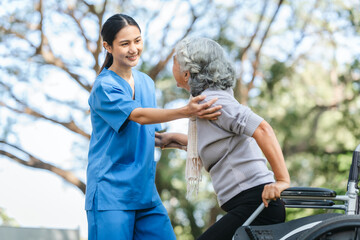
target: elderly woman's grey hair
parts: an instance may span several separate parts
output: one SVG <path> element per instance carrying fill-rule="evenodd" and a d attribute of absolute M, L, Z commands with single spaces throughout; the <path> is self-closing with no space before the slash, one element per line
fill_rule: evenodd
<path fill-rule="evenodd" d="M 235 71 L 225 54 L 223 48 L 216 42 L 207 38 L 193 37 L 191 38 L 185 38 L 176 45 L 175 52 L 176 58 L 180 66 L 180 71 L 184 72 L 189 70 L 190 74 L 189 83 L 190 88 L 190 92 L 193 97 L 201 94 L 207 88 L 224 90 L 233 86 L 235 81 Z"/>

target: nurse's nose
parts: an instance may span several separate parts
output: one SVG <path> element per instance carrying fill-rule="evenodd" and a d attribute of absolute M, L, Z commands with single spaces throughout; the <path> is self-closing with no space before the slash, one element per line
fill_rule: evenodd
<path fill-rule="evenodd" d="M 135 44 L 131 43 L 130 45 L 129 52 L 130 54 L 134 54 L 137 53 L 137 49 Z"/>

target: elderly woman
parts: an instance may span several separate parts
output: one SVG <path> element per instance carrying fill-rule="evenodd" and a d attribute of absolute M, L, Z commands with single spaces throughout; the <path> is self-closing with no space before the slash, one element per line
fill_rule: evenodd
<path fill-rule="evenodd" d="M 190 145 L 195 144 L 203 166 L 210 174 L 219 204 L 226 214 L 198 238 L 207 240 L 216 239 L 231 239 L 237 228 L 241 226 L 262 201 L 266 207 L 260 215 L 254 220 L 253 225 L 263 225 L 284 222 L 285 218 L 285 209 L 283 203 L 279 200 L 280 193 L 290 185 L 290 179 L 281 149 L 271 126 L 262 118 L 256 114 L 248 107 L 241 104 L 234 98 L 232 89 L 235 79 L 234 70 L 220 45 L 212 40 L 204 38 L 188 38 L 183 40 L 177 45 L 174 58 L 173 73 L 178 86 L 188 90 L 194 98 L 201 94 L 206 96 L 204 102 L 218 97 L 216 105 L 222 105 L 221 114 L 216 120 L 210 120 L 196 119 L 196 130 L 197 137 L 194 142 L 188 142 L 187 136 L 183 134 L 176 134 L 158 135 L 162 140 L 163 147 L 168 143 L 184 145 Z M 267 168 L 267 160 L 270 164 L 272 171 Z"/>

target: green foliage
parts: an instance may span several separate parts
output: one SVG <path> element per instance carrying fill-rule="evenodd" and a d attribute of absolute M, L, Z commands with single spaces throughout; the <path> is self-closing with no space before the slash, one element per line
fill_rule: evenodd
<path fill-rule="evenodd" d="M 3 209 L 5 208 L 0 208 L 0 225 L 7 226 L 17 226 L 19 225 L 14 218 L 11 217 L 7 215 L 5 210 Z"/>
<path fill-rule="evenodd" d="M 270 72 L 264 78 L 265 81 L 267 86 L 267 90 L 269 91 L 271 99 L 272 98 L 274 97 L 273 94 L 274 88 L 276 84 L 285 78 L 290 77 L 292 72 L 291 68 L 290 68 L 283 62 L 275 61 L 270 67 L 268 72 Z"/>
<path fill-rule="evenodd" d="M 104 1 L 96 1 L 95 6 L 83 1 L 45 1 L 41 15 L 38 4 L 19 1 L 17 5 L 0 3 L 4 10 L 0 15 L 0 63 L 0 122 L 9 124 L 2 124 L 2 139 L 21 139 L 21 131 L 36 121 L 50 121 L 55 129 L 61 128 L 77 137 L 80 128 L 90 134 L 89 118 L 86 100 L 97 70 L 104 56 L 94 50 L 98 44 L 99 23 L 112 14 L 124 9 L 138 21 L 142 27 L 145 45 L 139 70 L 149 73 L 157 66 L 163 66 L 154 78 L 158 93 L 158 105 L 165 108 L 178 99 L 188 100 L 189 94 L 177 87 L 171 73 L 171 50 L 178 40 L 187 35 L 199 35 L 215 39 L 224 47 L 237 72 L 236 98 L 241 100 L 270 123 L 275 131 L 283 150 L 293 186 L 307 186 L 331 188 L 340 194 L 345 192 L 352 151 L 359 143 L 360 137 L 360 65 L 358 44 L 360 33 L 359 4 L 355 2 L 327 1 L 287 1 L 280 8 L 279 14 L 270 22 L 279 1 L 246 1 L 239 4 L 235 1 L 141 1 L 124 1 L 119 6 L 118 1 L 108 1 L 107 9 L 102 9 Z M 156 182 L 160 195 L 168 211 L 178 239 L 191 240 L 198 236 L 225 213 L 218 206 L 209 176 L 205 174 L 198 198 L 188 201 L 185 197 L 185 185 L 184 176 L 185 156 L 183 151 L 163 150 L 158 165 Z M 87 137 L 73 140 L 74 166 L 82 166 L 76 155 L 82 152 L 84 158 L 88 141 Z M 315 211 L 290 209 L 287 215 L 288 220 L 319 212 Z M 52 81 L 55 77 L 61 79 L 61 87 Z M 76 130 L 63 127 L 78 125 Z M 30 114 L 32 109 L 43 115 Z M 44 139 L 45 143 L 51 143 L 54 139 Z M 14 7 L 5 8 L 3 4 Z M 43 25 L 39 25 L 41 16 Z M 19 121 L 25 117 L 28 121 Z M 265 35 L 268 26 L 270 31 Z"/>

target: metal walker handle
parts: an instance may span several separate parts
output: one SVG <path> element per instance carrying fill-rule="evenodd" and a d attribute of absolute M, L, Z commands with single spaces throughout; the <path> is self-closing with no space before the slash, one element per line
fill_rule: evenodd
<path fill-rule="evenodd" d="M 265 207 L 265 204 L 263 203 L 262 202 L 259 206 L 252 214 L 245 222 L 242 226 L 249 226 L 254 220 L 262 211 Z M 267 200 L 268 202 L 271 200 Z"/>

